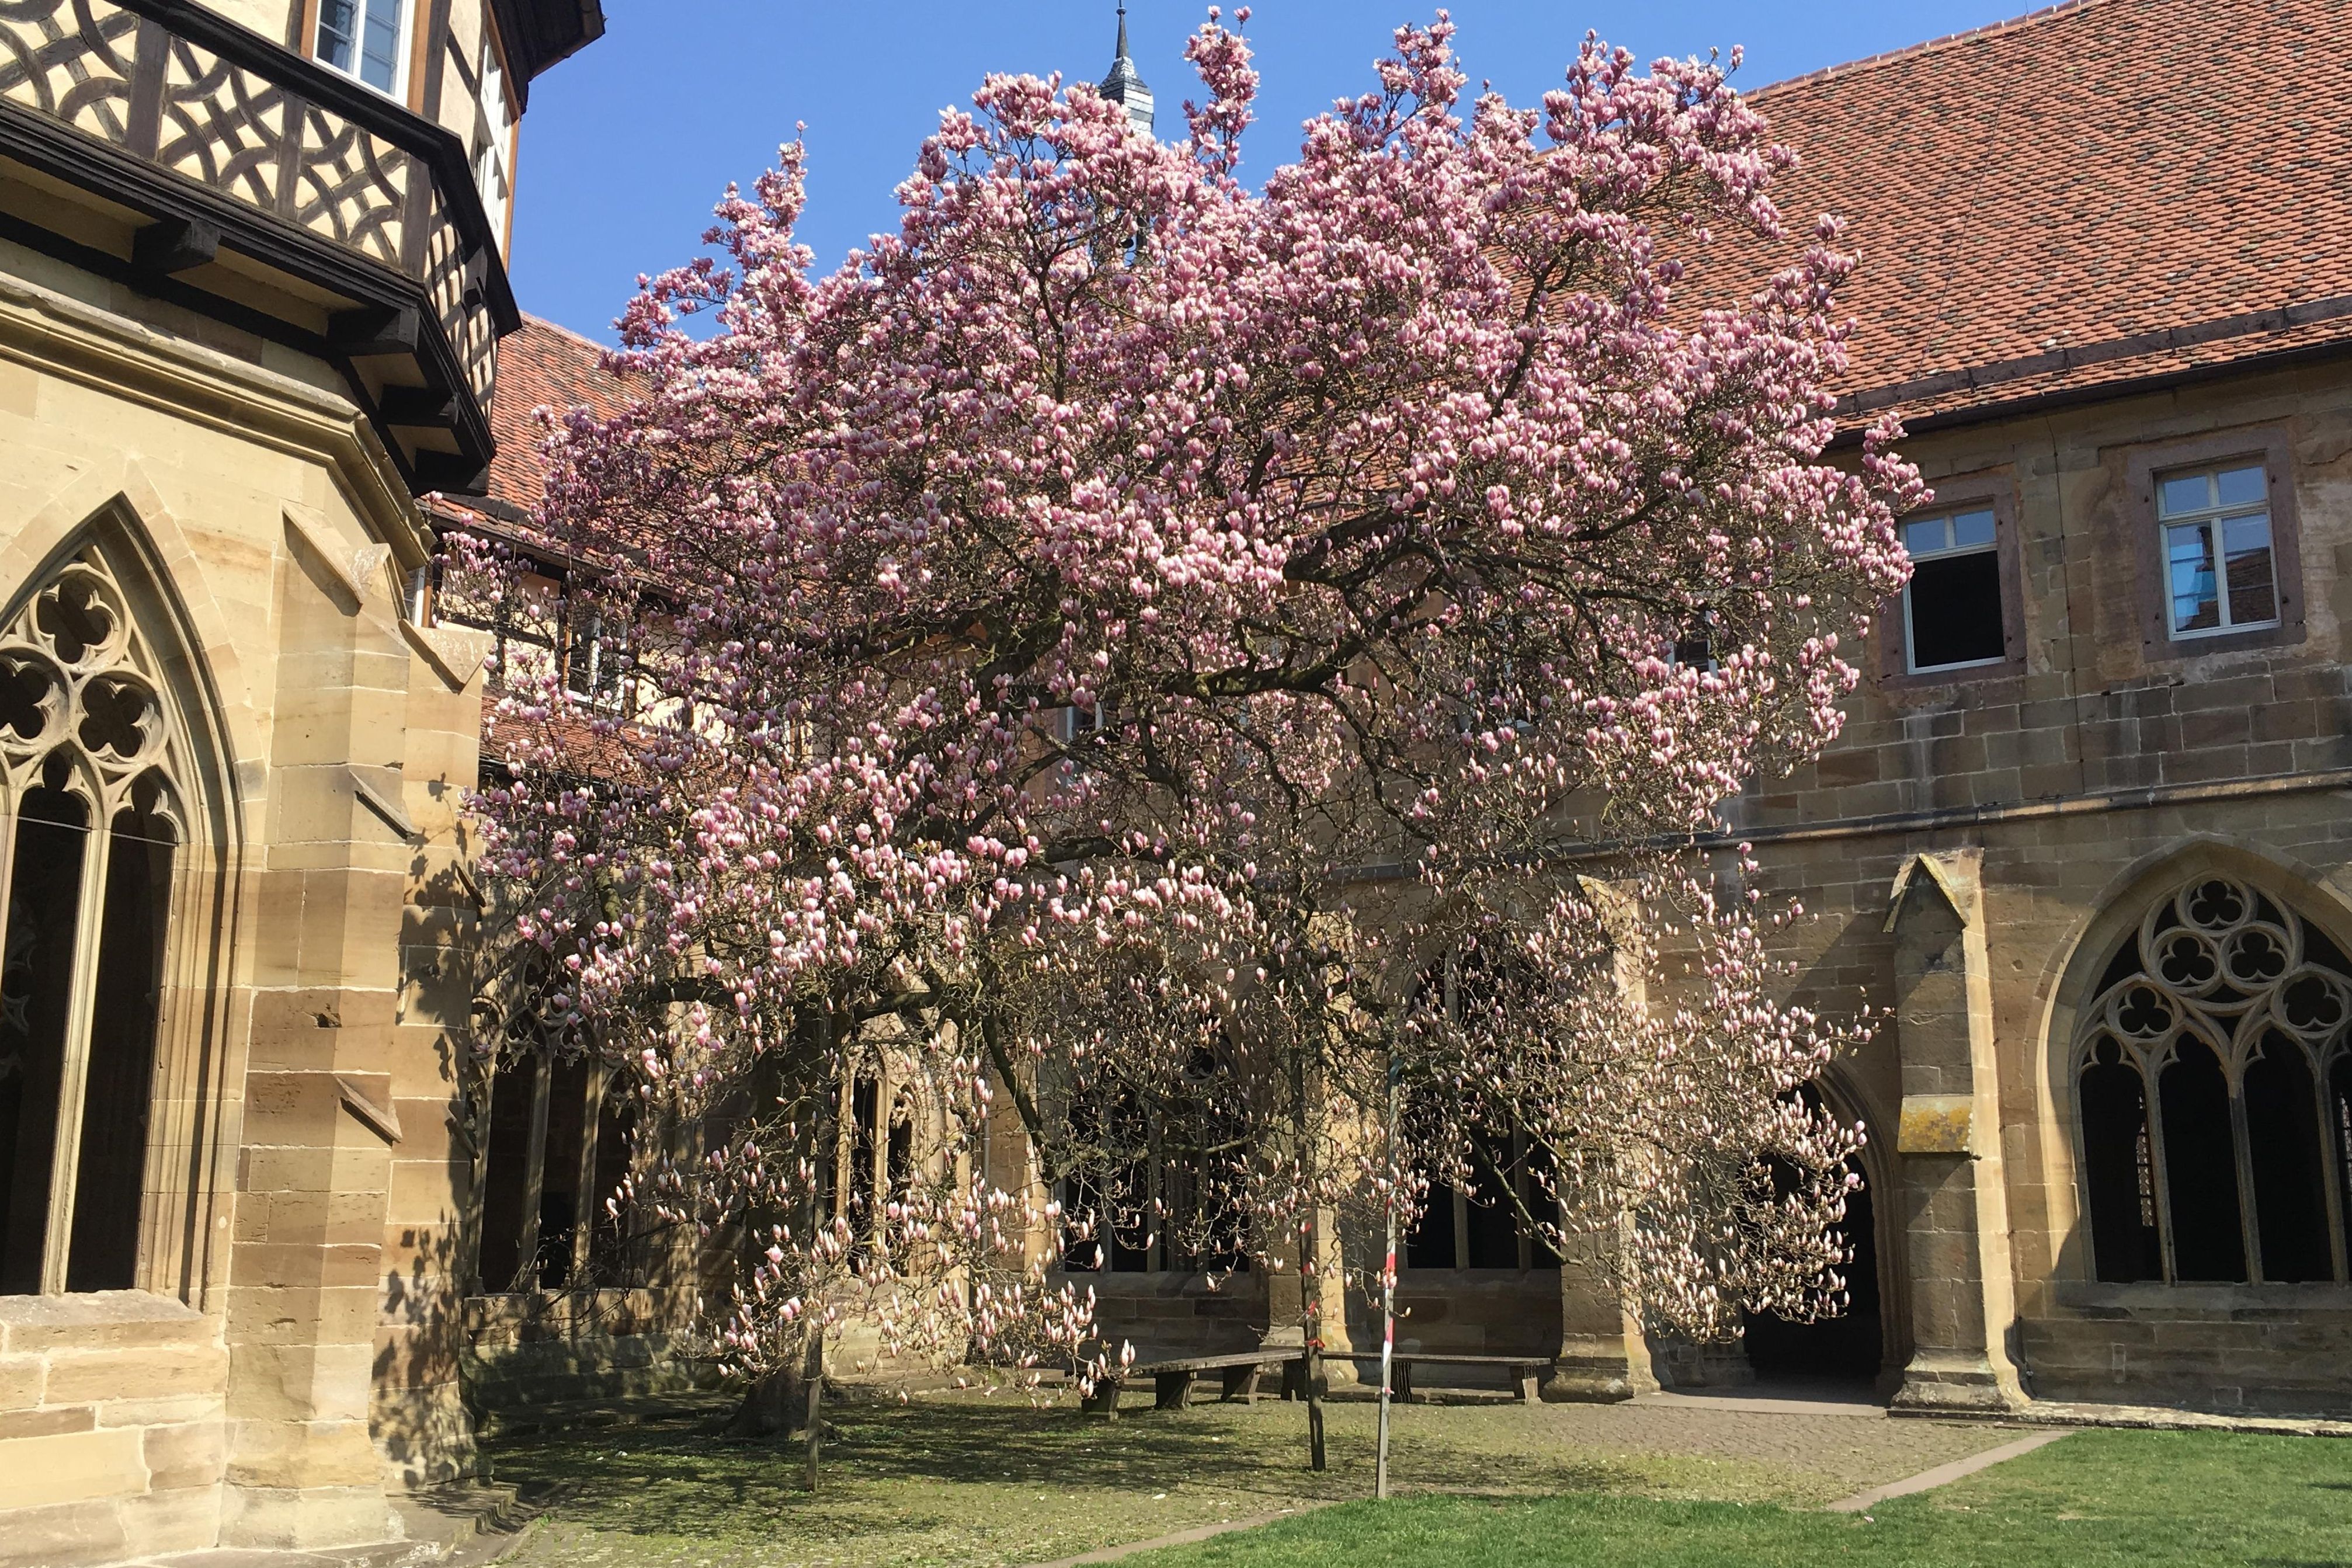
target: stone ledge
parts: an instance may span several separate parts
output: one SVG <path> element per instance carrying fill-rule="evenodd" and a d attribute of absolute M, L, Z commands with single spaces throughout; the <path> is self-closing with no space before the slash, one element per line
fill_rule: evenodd
<path fill-rule="evenodd" d="M 218 1338 L 215 1321 L 174 1298 L 133 1290 L 49 1296 L 0 1296 L 0 1350 L 20 1353 L 62 1350 L 111 1351 L 122 1348 L 211 1345 Z"/>
<path fill-rule="evenodd" d="M 2352 1420 L 2310 1417 L 2223 1415 L 2177 1408 L 2032 1399 L 2020 1406 L 1999 1411 L 1975 1411 L 1963 1408 L 1890 1408 L 1888 1415 L 1900 1418 L 1945 1419 L 1982 1419 L 2004 1425 L 2027 1425 L 2073 1427 L 2107 1427 L 2158 1430 L 2205 1430 L 2352 1438 Z"/>

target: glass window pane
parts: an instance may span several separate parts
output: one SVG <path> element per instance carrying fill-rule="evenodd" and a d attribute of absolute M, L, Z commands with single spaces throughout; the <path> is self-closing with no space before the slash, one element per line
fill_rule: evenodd
<path fill-rule="evenodd" d="M 2171 627 L 2175 632 L 2200 631 L 2221 625 L 2218 591 L 2205 525 L 2167 529 L 2168 585 L 2171 600 Z"/>
<path fill-rule="evenodd" d="M 360 70 L 361 78 L 382 90 L 391 92 L 397 78 L 402 0 L 369 0 Z"/>
<path fill-rule="evenodd" d="M 1914 556 L 1943 549 L 1947 542 L 1947 518 L 1936 517 L 1906 523 L 1904 527 L 1904 542 L 1906 549 Z"/>
<path fill-rule="evenodd" d="M 2258 466 L 2227 470 L 2218 476 L 2219 499 L 2223 507 L 2262 503 L 2264 498 L 2266 489 L 2264 470 Z"/>
<path fill-rule="evenodd" d="M 1995 517 L 1992 511 L 1986 509 L 1959 514 L 1951 518 L 1954 548 L 1976 548 L 1992 545 L 1995 539 Z"/>
<path fill-rule="evenodd" d="M 2175 516 L 2203 509 L 2211 505 L 2211 476 L 2203 474 L 2170 477 L 2161 482 L 2158 498 L 2159 516 Z"/>
<path fill-rule="evenodd" d="M 358 32 L 357 16 L 358 0 L 320 0 L 315 54 L 321 62 L 345 71 L 352 71 L 353 65 L 353 41 Z"/>
<path fill-rule="evenodd" d="M 2229 620 L 2232 625 L 2262 623 L 2276 619 L 2277 613 L 2269 525 L 2266 515 L 2231 519 L 2222 526 L 2225 568 L 2229 590 Z"/>

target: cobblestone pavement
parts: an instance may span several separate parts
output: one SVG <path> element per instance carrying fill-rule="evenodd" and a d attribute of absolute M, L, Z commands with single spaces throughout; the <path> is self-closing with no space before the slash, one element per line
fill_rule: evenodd
<path fill-rule="evenodd" d="M 2016 1439 L 2018 1429 L 1988 1422 L 1949 1422 L 1893 1416 L 1880 1407 L 1859 1405 L 1842 1409 L 1796 1401 L 1696 1399 L 1670 1396 L 1611 1406 L 1549 1406 L 1528 1415 L 1561 1443 L 1594 1450 L 1727 1460 L 1785 1474 L 1790 1501 L 1816 1503 L 1895 1480 Z"/>

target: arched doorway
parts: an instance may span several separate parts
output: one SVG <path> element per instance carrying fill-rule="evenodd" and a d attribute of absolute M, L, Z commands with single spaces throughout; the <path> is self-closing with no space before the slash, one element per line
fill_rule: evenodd
<path fill-rule="evenodd" d="M 1772 1314 L 1748 1314 L 1745 1319 L 1744 1348 L 1748 1364 L 1759 1384 L 1835 1385 L 1864 1392 L 1875 1391 L 1888 1363 L 1887 1311 L 1882 1281 L 1876 1163 L 1858 1156 L 1856 1166 L 1864 1183 L 1850 1197 L 1839 1232 L 1852 1258 L 1844 1271 L 1850 1302 L 1842 1315 L 1811 1322 L 1795 1322 Z M 1842 1120 L 1862 1121 L 1845 1109 L 1844 1097 L 1832 1092 L 1828 1097 L 1831 1111 Z M 1802 1092 L 1809 1102 L 1820 1104 L 1823 1097 L 1811 1085 Z"/>

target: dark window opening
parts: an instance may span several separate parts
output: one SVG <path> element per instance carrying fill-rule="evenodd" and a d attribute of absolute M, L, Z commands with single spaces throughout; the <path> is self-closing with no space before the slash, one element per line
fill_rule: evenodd
<path fill-rule="evenodd" d="M 518 1276 L 521 1270 L 534 1115 L 541 1061 L 535 1053 L 520 1053 L 499 1066 L 490 1084 L 490 1107 L 477 1268 L 484 1291 L 500 1292 L 528 1287 Z"/>
<path fill-rule="evenodd" d="M 2081 1077 L 2081 1101 L 2095 1270 L 2098 1280 L 2113 1282 L 2161 1280 L 2163 1273 L 2144 1079 L 2111 1039 L 2101 1042 Z"/>
<path fill-rule="evenodd" d="M 2229 1092 L 2220 1061 L 2204 1043 L 2186 1037 L 2178 1042 L 2175 1058 L 2159 1075 L 2159 1099 L 2167 1189 L 2172 1223 L 2176 1277 L 2184 1281 L 2243 1282 L 2248 1277 Z"/>
<path fill-rule="evenodd" d="M 846 1215 L 852 1232 L 854 1254 L 860 1258 L 870 1257 L 879 1219 L 873 1196 L 877 1146 L 880 1084 L 877 1078 L 861 1075 L 854 1082 L 851 1098 L 852 1119 Z"/>
<path fill-rule="evenodd" d="M 1911 668 L 1916 671 L 1999 661 L 2007 655 L 1998 552 L 1987 550 L 1973 554 L 1916 561 L 1909 593 Z"/>
<path fill-rule="evenodd" d="M 0 951 L 0 1294 L 34 1294 L 41 1290 L 72 979 L 89 815 L 82 800 L 58 789 L 35 788 L 20 802 L 5 945 Z"/>
<path fill-rule="evenodd" d="M 2347 1256 L 2352 1256 L 2352 1053 L 2338 1053 L 2331 1071 L 2331 1124 L 2336 1143 L 2339 1207 L 2345 1228 Z"/>
<path fill-rule="evenodd" d="M 1455 1190 L 1444 1183 L 1431 1183 L 1425 1198 L 1423 1211 L 1407 1239 L 1405 1263 L 1412 1269 L 1452 1269 L 1456 1266 Z"/>
<path fill-rule="evenodd" d="M 1520 1267 L 1519 1217 L 1513 1193 L 1520 1174 L 1509 1137 L 1483 1134 L 1477 1136 L 1472 1186 L 1467 1194 L 1467 1266 L 1473 1269 L 1516 1269 Z"/>
<path fill-rule="evenodd" d="M 557 1059 L 551 1071 L 539 1199 L 535 1279 L 539 1289 L 562 1289 L 572 1281 L 580 1213 L 579 1201 L 591 1067 L 584 1055 Z"/>
<path fill-rule="evenodd" d="M 163 974 L 163 946 L 173 854 L 168 826 L 151 810 L 134 807 L 118 813 L 110 834 L 67 1278 L 68 1291 L 131 1289 L 136 1279 L 152 1085 L 154 1049 Z"/>
<path fill-rule="evenodd" d="M 628 1178 L 640 1103 L 623 1085 L 607 1093 L 601 1107 L 587 1218 L 590 1227 L 589 1270 L 593 1282 L 604 1286 L 631 1283 L 633 1259 L 626 1197 L 622 1190 Z"/>
<path fill-rule="evenodd" d="M 2274 1032 L 2264 1039 L 2260 1055 L 2247 1065 L 2244 1081 L 2246 1126 L 2254 1191 L 2262 1272 L 2267 1281 L 2295 1282 L 2333 1280 L 2335 1268 L 2326 1214 L 2326 1160 L 2315 1081 L 2301 1048 Z"/>

